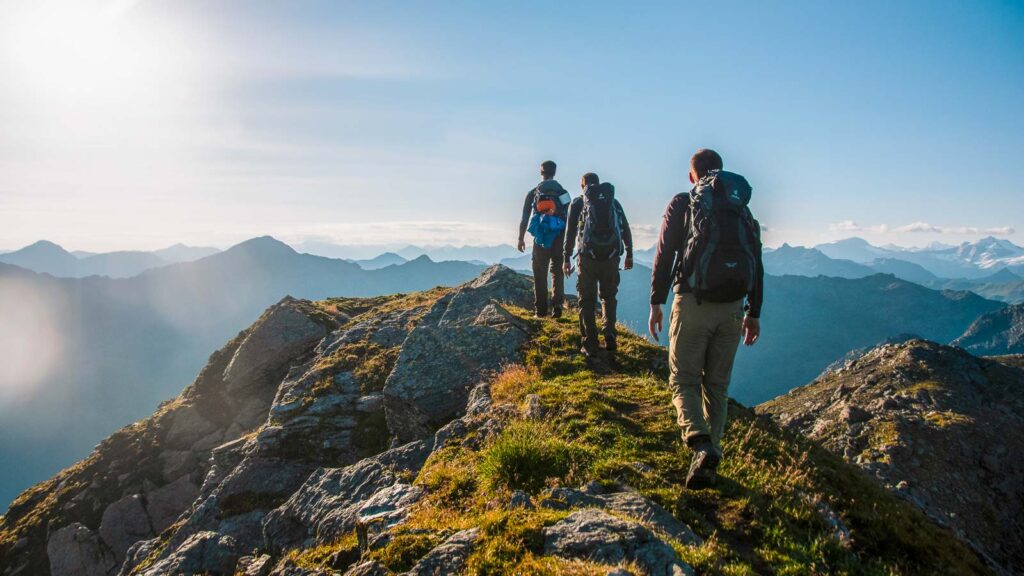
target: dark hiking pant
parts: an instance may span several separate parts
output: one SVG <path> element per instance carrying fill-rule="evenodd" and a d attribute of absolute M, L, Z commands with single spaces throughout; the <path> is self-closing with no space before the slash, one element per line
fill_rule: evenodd
<path fill-rule="evenodd" d="M 616 311 L 617 303 L 616 296 L 620 279 L 619 272 L 619 258 L 600 262 L 585 256 L 580 256 L 578 270 L 577 287 L 580 309 L 580 326 L 584 347 L 590 352 L 596 351 L 599 347 L 596 317 L 596 306 L 599 295 L 602 302 L 604 322 L 603 332 L 607 349 L 613 351 L 616 347 Z"/>
<path fill-rule="evenodd" d="M 534 241 L 532 253 L 532 266 L 534 279 L 535 297 L 535 311 L 541 315 L 547 315 L 549 302 L 548 285 L 548 273 L 552 280 L 552 291 L 550 303 L 553 308 L 562 308 L 564 299 L 563 251 L 564 231 L 554 239 L 550 248 L 543 248 Z"/>

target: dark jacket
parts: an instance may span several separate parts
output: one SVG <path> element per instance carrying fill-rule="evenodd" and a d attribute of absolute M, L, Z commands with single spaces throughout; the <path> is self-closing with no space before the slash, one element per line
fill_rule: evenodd
<path fill-rule="evenodd" d="M 674 287 L 678 293 L 688 293 L 692 291 L 683 278 L 680 264 L 688 238 L 689 222 L 689 192 L 676 194 L 669 203 L 663 216 L 652 273 L 651 296 L 651 304 L 660 305 L 666 302 L 670 287 Z M 764 271 L 761 250 L 755 252 L 756 271 L 753 289 L 747 297 L 747 313 L 757 319 L 760 315 L 763 297 L 763 279 Z"/>
<path fill-rule="evenodd" d="M 519 232 L 519 240 L 523 242 L 532 215 L 535 207 L 537 187 L 533 187 L 525 196 Z M 552 179 L 543 181 L 538 186 L 544 186 L 551 187 L 549 193 L 557 189 L 564 193 L 569 194 L 558 182 Z M 569 203 L 563 204 L 556 201 L 558 208 L 557 215 L 564 219 L 567 217 Z"/>
<path fill-rule="evenodd" d="M 576 247 L 577 237 L 581 229 L 581 222 L 583 203 L 582 195 L 573 200 L 569 207 L 564 248 L 564 258 L 566 262 L 570 260 Z M 633 244 L 630 227 L 621 204 L 615 199 L 615 208 L 619 218 L 620 226 L 626 257 L 631 259 L 633 255 Z"/>

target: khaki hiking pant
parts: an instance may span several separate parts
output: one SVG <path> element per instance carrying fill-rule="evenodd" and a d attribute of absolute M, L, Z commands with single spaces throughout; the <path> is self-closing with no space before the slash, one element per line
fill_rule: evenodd
<path fill-rule="evenodd" d="M 616 322 L 617 302 L 616 297 L 620 280 L 619 269 L 619 258 L 606 261 L 600 261 L 581 255 L 578 260 L 577 291 L 580 309 L 579 322 L 584 347 L 592 353 L 599 349 L 598 330 L 596 319 L 596 306 L 599 295 L 602 303 L 604 324 L 603 332 L 607 349 L 616 350 Z"/>
<path fill-rule="evenodd" d="M 710 440 L 716 452 L 721 456 L 721 439 L 725 429 L 728 401 L 727 393 L 734 361 L 741 335 L 743 314 L 743 300 L 729 303 L 702 302 L 699 306 L 693 294 L 677 294 L 674 298 L 670 319 L 670 386 L 683 438 L 691 447 L 703 440 Z"/>

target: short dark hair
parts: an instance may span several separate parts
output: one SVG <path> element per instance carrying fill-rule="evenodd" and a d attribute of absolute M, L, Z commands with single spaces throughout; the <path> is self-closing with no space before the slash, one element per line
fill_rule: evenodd
<path fill-rule="evenodd" d="M 597 174 L 592 172 L 587 172 L 582 177 L 583 182 L 588 185 L 595 185 L 601 183 Z"/>
<path fill-rule="evenodd" d="M 721 156 L 713 150 L 701 148 L 692 157 L 690 163 L 691 170 L 695 172 L 698 178 L 703 177 L 708 174 L 711 170 L 721 170 L 723 167 L 723 162 Z"/>
<path fill-rule="evenodd" d="M 546 176 L 554 176 L 556 172 L 557 166 L 555 162 L 550 160 L 547 160 L 541 163 L 541 173 Z"/>

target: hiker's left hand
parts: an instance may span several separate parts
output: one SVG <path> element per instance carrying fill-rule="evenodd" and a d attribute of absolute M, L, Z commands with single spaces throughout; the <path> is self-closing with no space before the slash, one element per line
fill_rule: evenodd
<path fill-rule="evenodd" d="M 624 261 L 624 270 L 629 270 L 633 268 L 633 260 L 632 256 L 627 256 Z"/>
<path fill-rule="evenodd" d="M 759 339 L 760 333 L 760 326 L 759 319 L 748 316 L 745 315 L 742 326 L 744 333 L 744 344 L 747 346 L 751 346 Z"/>
<path fill-rule="evenodd" d="M 572 266 L 568 263 L 564 263 L 563 266 L 563 270 L 564 276 L 567 278 L 572 276 L 573 270 Z"/>

